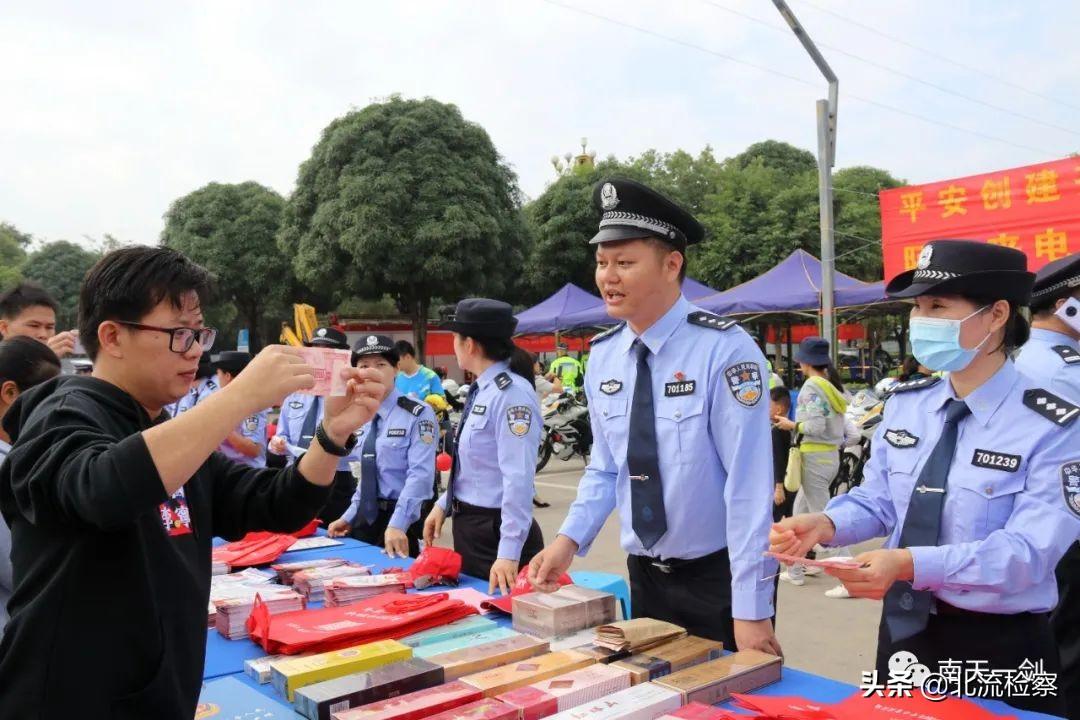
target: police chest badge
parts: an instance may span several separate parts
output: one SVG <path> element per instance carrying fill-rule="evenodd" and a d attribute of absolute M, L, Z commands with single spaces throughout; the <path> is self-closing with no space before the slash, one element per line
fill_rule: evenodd
<path fill-rule="evenodd" d="M 1080 517 L 1080 460 L 1074 460 L 1061 466 L 1060 472 L 1064 499 L 1067 507 L 1076 516 Z"/>
<path fill-rule="evenodd" d="M 244 422 L 244 429 L 248 432 L 255 432 L 258 427 L 258 416 L 253 415 L 247 418 Z"/>
<path fill-rule="evenodd" d="M 521 437 L 527 434 L 531 426 L 532 416 L 532 410 L 526 406 L 512 406 L 507 411 L 507 419 L 509 428 L 512 434 L 516 436 Z"/>
<path fill-rule="evenodd" d="M 915 436 L 906 430 L 902 429 L 897 430 L 887 429 L 884 436 L 889 444 L 897 448 L 902 449 L 913 447 L 919 443 L 919 437 Z"/>
<path fill-rule="evenodd" d="M 731 366 L 723 372 L 730 391 L 738 402 L 747 407 L 751 407 L 757 404 L 763 393 L 763 387 L 758 364 L 751 362 L 742 362 Z"/>
<path fill-rule="evenodd" d="M 391 428 L 386 432 L 386 437 L 404 437 L 406 433 L 406 428 Z"/>
<path fill-rule="evenodd" d="M 295 410 L 303 408 L 303 402 L 298 400 L 294 400 L 289 403 L 289 408 Z"/>
<path fill-rule="evenodd" d="M 612 395 L 618 392 L 623 388 L 623 382 L 615 379 L 611 379 L 601 383 L 599 387 L 602 393 L 609 395 Z"/>
<path fill-rule="evenodd" d="M 421 441 L 429 445 L 433 443 L 435 438 L 435 423 L 428 420 L 421 420 L 418 424 L 418 430 Z"/>

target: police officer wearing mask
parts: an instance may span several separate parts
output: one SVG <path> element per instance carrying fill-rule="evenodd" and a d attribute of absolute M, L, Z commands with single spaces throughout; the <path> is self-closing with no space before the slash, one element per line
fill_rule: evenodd
<path fill-rule="evenodd" d="M 270 440 L 268 448 L 271 453 L 287 456 L 290 465 L 303 455 L 311 444 L 324 412 L 324 398 L 302 393 L 293 393 L 282 402 L 277 434 Z M 326 527 L 341 517 L 349 505 L 356 486 L 356 480 L 351 471 L 351 463 L 360 461 L 362 448 L 358 441 L 340 461 L 328 502 L 317 516 Z M 347 336 L 341 331 L 332 327 L 319 327 L 305 346 L 349 350 Z"/>
<path fill-rule="evenodd" d="M 225 456 L 234 461 L 251 467 L 266 468 L 266 447 L 267 411 L 263 410 L 247 418 L 224 440 L 219 449 Z M 217 388 L 225 388 L 251 362 L 252 356 L 248 352 L 226 351 L 213 357 L 213 366 L 216 371 Z"/>
<path fill-rule="evenodd" d="M 542 418 L 533 383 L 533 356 L 514 344 L 511 338 L 517 323 L 509 303 L 474 297 L 459 302 L 453 319 L 445 326 L 454 332 L 454 350 L 460 367 L 477 376 L 470 387 L 455 437 L 452 467 L 445 494 L 441 496 L 424 524 L 425 543 L 432 544 L 440 535 L 445 518 L 452 516 L 454 549 L 463 556 L 462 572 L 477 577 L 489 577 L 489 594 L 498 587 L 505 596 L 514 585 L 520 565 L 527 564 L 544 545 L 540 528 L 532 517 L 535 465 L 540 441 Z"/>
<path fill-rule="evenodd" d="M 367 335 L 353 346 L 352 364 L 360 369 L 371 368 L 380 372 L 387 391 L 376 415 L 358 431 L 358 444 L 361 448 L 361 461 L 351 464 L 358 481 L 357 488 L 345 513 L 328 527 L 329 537 L 337 537 L 349 533 L 358 540 L 383 547 L 389 557 L 417 557 L 423 529 L 422 513 L 433 494 L 432 475 L 434 471 L 438 429 L 433 409 L 426 403 L 404 396 L 395 386 L 399 356 L 392 340 L 384 335 Z"/>
<path fill-rule="evenodd" d="M 781 652 L 770 622 L 773 613 L 775 562 L 765 558 L 774 495 L 766 362 L 754 340 L 733 321 L 700 310 L 682 296 L 686 246 L 703 240 L 704 229 L 689 213 L 650 188 L 629 180 L 613 179 L 596 185 L 594 201 L 601 214 L 599 233 L 590 241 L 596 248 L 596 281 L 609 314 L 624 322 L 592 339 L 592 351 L 585 383 L 595 443 L 575 501 L 555 540 L 530 565 L 530 583 L 549 591 L 576 553 L 584 557 L 612 510 L 619 509 L 622 547 L 627 553 L 634 615 L 672 621 L 693 634 L 723 641 L 726 647 Z"/>
<path fill-rule="evenodd" d="M 1080 405 L 1080 331 L 1057 314 L 1070 298 L 1080 297 L 1080 254 L 1074 254 L 1049 263 L 1037 272 L 1031 300 L 1032 323 L 1031 338 L 1023 346 L 1016 359 L 1016 368 L 1052 392 Z M 1056 568 L 1059 601 L 1051 616 L 1051 623 L 1057 642 L 1062 664 L 1060 687 L 1071 717 L 1080 718 L 1080 543 L 1074 543 Z M 1076 327 L 1080 327 L 1080 314 L 1077 314 Z"/>
<path fill-rule="evenodd" d="M 927 377 L 895 385 L 860 486 L 832 500 L 823 513 L 796 516 L 777 523 L 772 533 L 772 550 L 802 556 L 816 543 L 843 546 L 886 535 L 885 548 L 858 555 L 859 568 L 826 570 L 843 582 L 852 596 L 884 599 L 877 649 L 878 682 L 888 682 L 890 657 L 905 650 L 935 674 L 943 660 L 988 662 L 990 670 L 1016 670 L 1026 661 L 1043 664 L 1047 673 L 1057 673 L 1060 665 L 1048 617 L 1058 598 L 1053 570 L 1080 530 L 1080 409 L 1019 372 L 1007 354 L 1027 339 L 1028 325 L 1018 310 L 1028 303 L 1034 278 L 1021 251 L 980 242 L 939 240 L 924 246 L 916 269 L 899 274 L 885 288 L 892 298 L 914 299 L 909 330 L 913 354 L 927 369 L 949 372 L 945 378 Z M 1010 697 L 1005 700 L 1014 707 L 1059 715 L 1065 712 L 1061 697 Z"/>

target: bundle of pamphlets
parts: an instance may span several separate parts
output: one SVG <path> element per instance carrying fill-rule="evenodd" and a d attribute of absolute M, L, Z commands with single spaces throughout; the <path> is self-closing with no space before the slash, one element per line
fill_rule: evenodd
<path fill-rule="evenodd" d="M 245 624 L 251 612 L 257 595 L 261 600 L 271 616 L 286 612 L 301 610 L 305 609 L 305 598 L 290 588 L 277 585 L 251 586 L 247 585 L 239 585 L 231 588 L 231 596 L 214 602 L 216 610 L 215 626 L 219 633 L 230 640 L 242 639 L 249 635 Z"/>
<path fill-rule="evenodd" d="M 386 593 L 405 593 L 407 587 L 412 583 L 408 574 L 387 573 L 376 575 L 366 575 L 338 576 L 324 582 L 325 602 L 326 607 L 333 607 L 349 605 L 374 596 Z"/>

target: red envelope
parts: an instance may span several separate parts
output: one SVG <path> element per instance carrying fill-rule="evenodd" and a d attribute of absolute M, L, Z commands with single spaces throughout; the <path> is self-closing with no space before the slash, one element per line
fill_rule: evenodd
<path fill-rule="evenodd" d="M 731 697 L 738 707 L 755 712 L 764 717 L 776 720 L 842 720 L 839 716 L 832 714 L 833 706 L 819 703 L 799 697 L 779 697 L 752 695 L 733 693 Z"/>
<path fill-rule="evenodd" d="M 830 710 L 835 714 L 836 720 L 911 720 L 915 718 L 922 720 L 1015 720 L 1015 715 L 1004 716 L 991 712 L 968 700 L 952 697 L 939 701 L 932 701 L 924 697 L 918 689 L 912 691 L 912 696 L 895 698 L 871 696 L 865 698 L 862 692 L 858 692 L 841 703 L 831 706 Z"/>

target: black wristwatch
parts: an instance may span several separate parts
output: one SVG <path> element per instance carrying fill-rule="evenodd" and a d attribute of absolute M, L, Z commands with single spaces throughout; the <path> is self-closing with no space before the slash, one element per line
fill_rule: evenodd
<path fill-rule="evenodd" d="M 323 450 L 332 455 L 339 457 L 345 457 L 351 452 L 358 442 L 358 437 L 354 434 L 350 434 L 344 446 L 344 447 L 338 445 L 328 436 L 322 423 L 320 423 L 316 429 L 315 438 Z"/>

